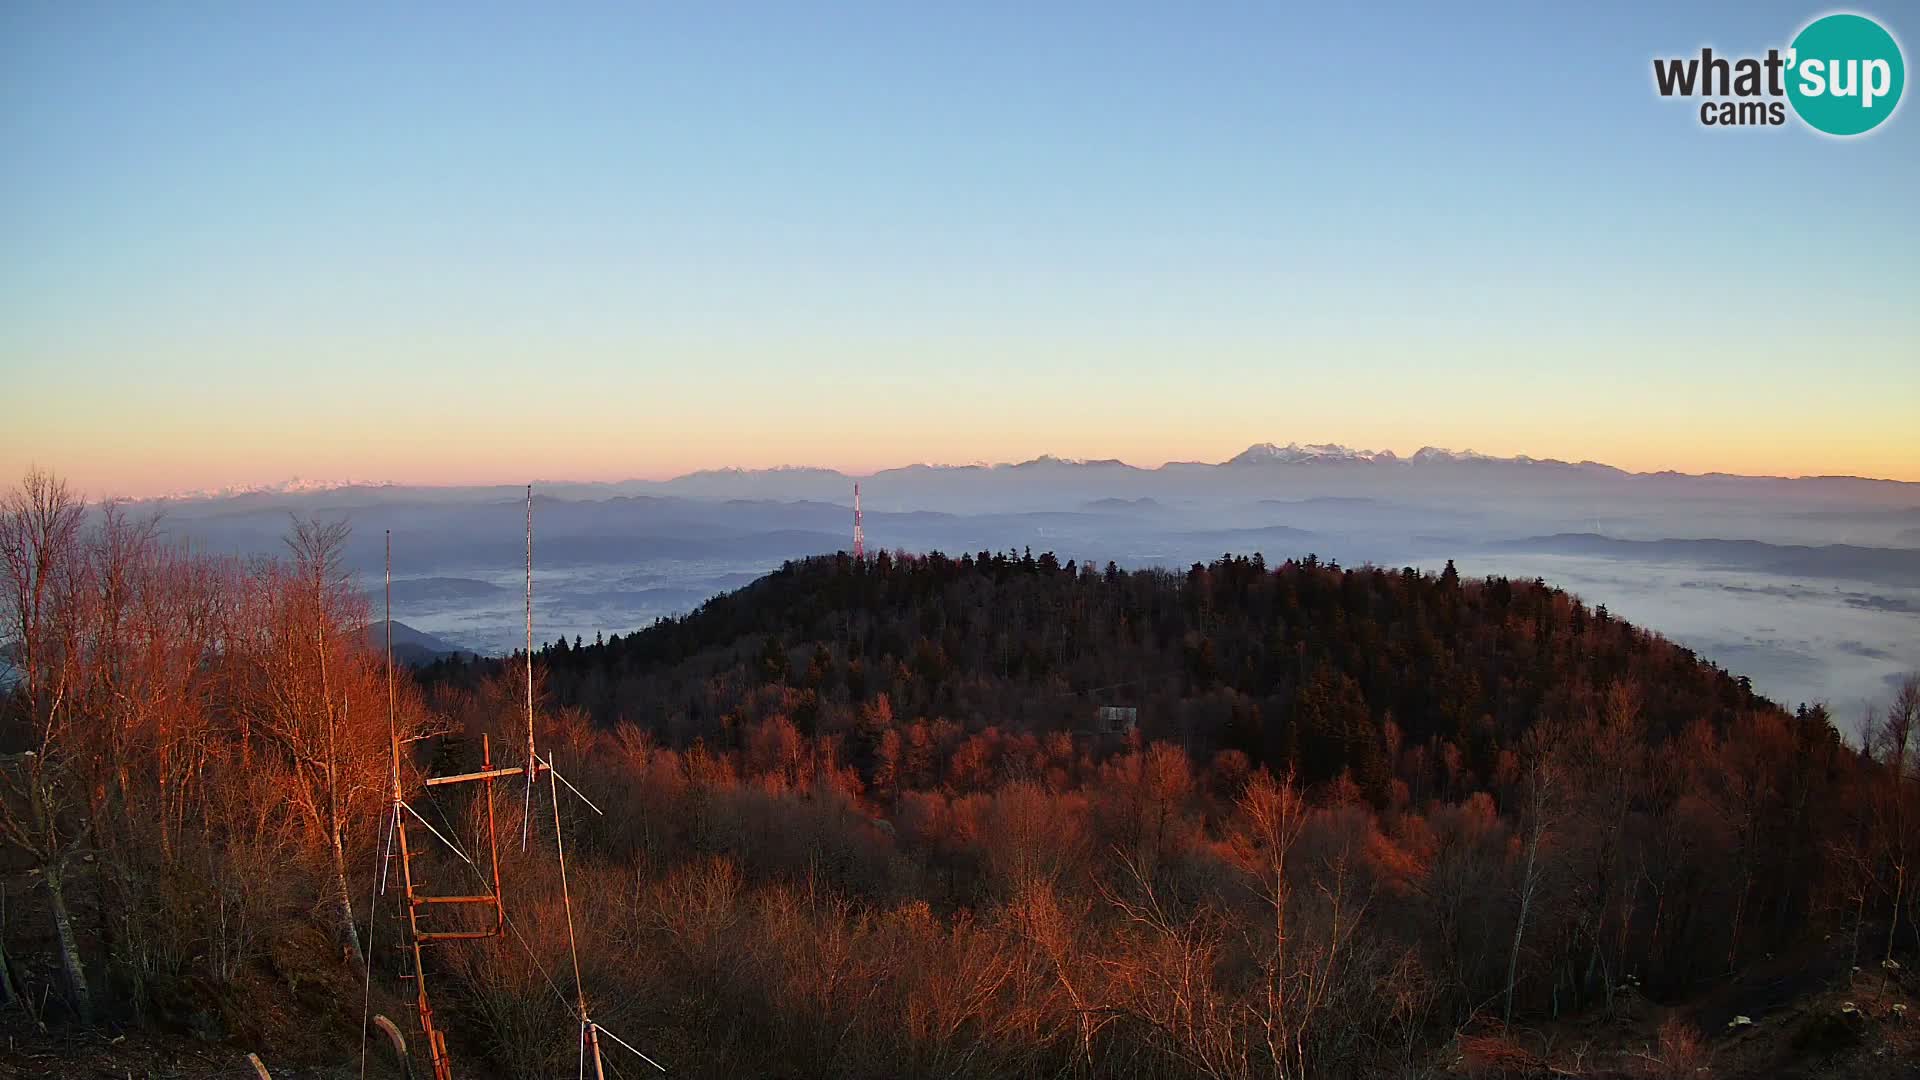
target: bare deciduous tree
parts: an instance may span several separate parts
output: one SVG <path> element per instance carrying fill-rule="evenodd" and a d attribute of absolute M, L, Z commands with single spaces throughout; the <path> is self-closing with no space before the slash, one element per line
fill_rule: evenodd
<path fill-rule="evenodd" d="M 368 836 L 385 788 L 382 747 L 387 739 L 385 695 L 377 668 L 361 637 L 368 622 L 364 600 L 352 590 L 344 566 L 347 524 L 298 520 L 288 540 L 292 564 L 263 563 L 255 568 L 242 637 L 231 659 L 240 696 L 254 732 L 272 749 L 273 777 L 298 813 L 322 858 L 340 946 L 358 964 L 363 964 L 349 883 L 348 850 L 350 827 L 366 824 Z M 413 735 L 410 720 L 402 740 Z"/>
<path fill-rule="evenodd" d="M 1916 944 L 1920 944 L 1920 927 L 1908 910 L 1917 906 L 1920 890 L 1913 881 L 1915 864 L 1920 862 L 1920 745 L 1920 673 L 1905 678 L 1893 700 L 1879 717 L 1870 713 L 1861 738 L 1866 755 L 1878 766 L 1877 781 L 1866 794 L 1869 817 L 1867 843 L 1871 859 L 1878 867 L 1888 899 L 1889 917 L 1883 963 L 1891 961 L 1903 918 L 1912 926 Z"/>
<path fill-rule="evenodd" d="M 1530 748 L 1523 784 L 1523 810 L 1522 859 L 1517 889 L 1517 913 L 1506 978 L 1503 1024 L 1510 1026 L 1513 1017 L 1515 991 L 1524 936 L 1534 902 L 1545 876 L 1546 862 L 1543 856 L 1543 847 L 1555 828 L 1559 812 L 1558 767 L 1542 738 Z"/>
<path fill-rule="evenodd" d="M 48 896 L 64 972 L 76 1014 L 86 1023 L 92 1018 L 92 999 L 67 897 L 70 872 L 92 831 L 78 763 L 85 753 L 78 702 L 83 661 L 78 610 L 83 590 L 77 544 L 85 505 L 63 482 L 38 469 L 28 471 L 20 486 L 0 500 L 0 572 L 5 573 L 5 629 L 19 683 L 15 697 L 25 714 L 27 746 L 11 747 L 0 771 L 0 837 L 27 854 Z"/>

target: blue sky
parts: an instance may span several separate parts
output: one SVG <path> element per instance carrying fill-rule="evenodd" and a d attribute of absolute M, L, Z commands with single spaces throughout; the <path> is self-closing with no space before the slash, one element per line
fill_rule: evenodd
<path fill-rule="evenodd" d="M 1843 472 L 1920 479 L 1919 126 L 1910 104 L 1872 136 L 1834 141 L 1801 128 L 1703 129 L 1692 105 L 1653 93 L 1650 59 L 1696 52 L 1764 53 L 1825 8 L 1785 4 L 1192 6 L 1111 5 L 563 5 L 555 13 L 488 5 L 7 5 L 0 24 L 0 372 L 38 404 L 0 437 L 0 469 L 39 460 L 99 493 L 314 477 L 447 481 L 664 475 L 708 465 L 810 462 L 863 470 L 911 461 L 1114 455 L 1138 462 L 1225 457 L 1254 440 L 1336 441 L 1408 451 L 1426 443 L 1700 470 Z M 1893 5 L 1874 13 L 1914 50 L 1920 11 Z"/>

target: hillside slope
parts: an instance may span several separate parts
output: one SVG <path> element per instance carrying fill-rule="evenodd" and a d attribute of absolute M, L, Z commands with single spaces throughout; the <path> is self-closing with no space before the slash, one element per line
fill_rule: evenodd
<path fill-rule="evenodd" d="M 1143 737 L 1176 739 L 1200 760 L 1230 748 L 1275 771 L 1294 765 L 1307 784 L 1321 784 L 1350 768 L 1383 805 L 1388 726 L 1401 746 L 1453 747 L 1479 784 L 1494 777 L 1502 751 L 1515 750 L 1538 721 L 1597 712 L 1611 684 L 1630 683 L 1650 738 L 1663 742 L 1702 722 L 1721 732 L 1740 718 L 1793 719 L 1748 689 L 1745 680 L 1702 662 L 1690 651 L 1611 617 L 1544 583 L 1321 565 L 1311 558 L 1270 568 L 1258 557 L 1225 559 L 1181 574 L 1061 565 L 1050 554 L 985 554 L 897 561 L 886 553 L 863 565 L 835 556 L 794 562 L 746 588 L 716 597 L 688 616 L 581 649 L 552 646 L 540 652 L 559 702 L 583 707 L 601 724 L 645 716 L 679 742 L 723 735 L 710 684 L 716 677 L 743 693 L 757 683 L 775 683 L 813 694 L 806 716 L 832 730 L 851 721 L 844 709 L 884 691 L 896 716 L 945 717 L 966 727 L 1041 732 L 1090 730 L 1098 705 L 1136 706 Z M 1817 739 L 1832 740 L 1818 716 L 1803 726 Z M 1427 793 L 1443 776 L 1411 777 Z"/>
<path fill-rule="evenodd" d="M 242 577 L 136 568 L 144 594 L 232 620 L 167 624 L 166 648 L 72 623 L 97 649 L 24 651 L 36 687 L 6 699 L 4 738 L 48 750 L 0 759 L 7 971 L 28 1060 L 184 1076 L 255 1049 L 287 1075 L 357 1075 L 363 1003 L 413 1027 L 399 892 L 382 891 L 394 739 L 420 842 L 408 866 L 429 896 L 486 890 L 496 853 L 511 933 L 456 905 L 432 912 L 432 929 L 480 932 L 427 950 L 433 1006 L 463 1075 L 551 1076 L 579 1068 L 569 993 L 576 960 L 598 1022 L 687 1077 L 1334 1077 L 1479 1075 L 1682 1076 L 1877 1075 L 1912 1046 L 1903 1017 L 1920 948 L 1910 870 L 1920 862 L 1907 736 L 1920 718 L 1920 681 L 1883 712 L 1864 755 L 1817 709 L 1786 713 L 1728 673 L 1543 583 L 1228 557 L 1177 574 L 1064 564 L 1047 554 L 807 559 L 636 634 L 536 652 L 531 736 L 567 786 L 426 788 L 422 773 L 469 773 L 529 736 L 523 660 L 440 659 L 389 685 L 345 579 L 326 584 L 333 532 L 310 533 L 295 565 L 256 564 Z M 51 851 L 18 825 L 36 814 L 64 843 Z M 58 605 L 60 619 L 93 618 L 92 601 Z"/>

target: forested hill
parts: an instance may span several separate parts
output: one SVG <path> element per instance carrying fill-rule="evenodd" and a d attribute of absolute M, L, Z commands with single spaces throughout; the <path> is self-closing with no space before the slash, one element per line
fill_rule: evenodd
<path fill-rule="evenodd" d="M 681 617 L 602 642 L 552 642 L 533 658 L 542 740 L 572 754 L 593 789 L 620 801 L 578 850 L 629 875 L 686 875 L 712 857 L 765 898 L 824 889 L 848 903 L 810 929 L 809 949 L 871 933 L 875 970 L 944 973 L 926 985 L 892 975 L 900 996 L 855 1022 L 877 1038 L 903 1029 L 966 957 L 921 943 L 897 951 L 895 914 L 951 932 L 990 926 L 1021 970 L 1048 971 L 1045 1008 L 989 997 L 978 1022 L 1033 1024 L 988 1053 L 991 1074 L 1420 1076 L 1465 1059 L 1481 1075 L 1690 1076 L 1711 1060 L 1716 1076 L 1782 1076 L 1821 1056 L 1821 1075 L 1877 1075 L 1876 1055 L 1918 1050 L 1899 1025 L 1907 989 L 1849 982 L 1849 970 L 1908 971 L 1918 961 L 1916 787 L 1905 780 L 1920 703 L 1919 679 L 1876 722 L 1867 755 L 1843 741 L 1822 707 L 1787 711 L 1693 653 L 1543 583 L 1295 561 L 1230 556 L 1180 572 L 1088 566 L 1027 553 L 805 558 Z M 427 702 L 457 729 L 509 738 L 523 713 L 525 667 L 516 657 L 423 668 Z M 875 1052 L 873 1075 L 923 1075 L 918 1045 Z M 790 935 L 739 945 L 729 921 L 720 967 L 736 952 L 786 958 Z M 691 968 L 642 994 L 671 1000 L 710 977 Z M 756 1008 L 785 1024 L 818 1007 L 791 998 Z M 1137 709 L 1137 730 L 1103 730 L 1102 705 Z M 783 975 L 746 979 L 741 1001 L 761 1002 Z M 475 768 L 474 748 L 455 743 L 443 768 Z M 1767 1026 L 1759 1040 L 1738 1040 L 1736 1015 Z M 1509 1025 L 1575 1025 L 1537 1037 Z"/>
<path fill-rule="evenodd" d="M 1470 790 L 1494 782 L 1503 760 L 1540 720 L 1597 715 L 1611 687 L 1632 686 L 1649 739 L 1663 742 L 1702 722 L 1721 732 L 1742 714 L 1781 712 L 1733 675 L 1540 581 L 1460 580 L 1450 565 L 1441 575 L 1320 563 L 1311 556 L 1270 567 L 1261 556 L 1226 558 L 1179 573 L 1060 563 L 1052 554 L 981 553 L 963 556 L 825 556 L 796 561 L 687 615 L 599 643 L 554 643 L 539 652 L 555 703 L 581 707 L 602 725 L 632 722 L 675 744 L 730 742 L 735 721 L 772 687 L 792 696 L 792 718 L 805 736 L 845 732 L 859 740 L 861 706 L 884 693 L 893 717 L 943 719 L 966 729 L 1041 733 L 1089 730 L 1100 705 L 1137 706 L 1142 737 L 1179 741 L 1200 761 L 1219 749 L 1238 750 L 1277 773 L 1292 765 L 1305 783 L 1321 785 L 1348 769 L 1372 802 L 1383 806 L 1397 763 L 1416 796 Z M 1825 716 L 1807 714 L 1803 737 L 1832 740 Z M 1407 747 L 1427 747 L 1412 776 L 1398 758 Z"/>

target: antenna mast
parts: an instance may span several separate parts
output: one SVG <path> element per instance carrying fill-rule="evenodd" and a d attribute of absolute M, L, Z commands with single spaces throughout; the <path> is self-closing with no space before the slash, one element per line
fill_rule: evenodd
<path fill-rule="evenodd" d="M 527 735 L 526 795 L 523 810 L 523 852 L 527 846 L 531 815 L 531 799 L 537 759 L 534 740 L 533 672 L 532 633 L 533 561 L 532 486 L 528 483 L 526 498 L 525 646 Z"/>
<path fill-rule="evenodd" d="M 386 608 L 386 670 L 390 737 L 393 828 L 398 845 L 409 935 L 408 948 L 412 959 L 417 1011 L 436 1080 L 451 1080 L 451 1067 L 445 1051 L 444 1036 L 435 1028 L 433 1012 L 428 995 L 422 953 L 423 935 L 419 925 L 419 907 L 425 900 L 416 894 L 411 867 L 412 852 L 409 847 L 401 773 L 400 743 L 398 734 L 392 651 L 391 572 L 391 533 L 388 529 L 386 536 L 385 600 Z"/>
<path fill-rule="evenodd" d="M 574 1005 L 581 1028 L 583 1072 L 586 1049 L 591 1048 L 596 1080 L 604 1080 L 600 1038 L 603 1033 L 664 1074 L 664 1067 L 593 1020 L 579 967 L 557 787 L 561 781 L 596 813 L 600 810 L 554 770 L 551 759 L 541 759 L 534 750 L 532 645 L 532 485 L 527 486 L 526 636 L 528 733 L 526 766 L 493 767 L 489 735 L 482 734 L 482 769 L 478 772 L 424 778 L 424 788 L 476 782 L 483 784 L 492 891 L 467 895 L 426 895 L 416 891 L 406 821 L 411 816 L 471 869 L 485 889 L 488 883 L 480 867 L 407 803 L 402 783 L 401 753 L 392 652 L 391 568 L 391 531 L 386 539 L 387 676 L 391 761 L 393 839 L 397 841 L 406 906 L 409 941 L 403 948 L 411 953 L 419 1019 L 432 1064 L 434 1080 L 452 1080 L 452 1069 L 443 1033 L 436 1029 L 427 989 L 422 947 L 432 943 L 504 938 L 507 927 L 501 890 L 493 801 L 493 781 L 525 773 L 527 780 L 527 813 L 523 818 L 523 848 L 526 842 L 534 778 L 545 771 L 553 800 L 556 849 L 576 991 Z M 491 929 L 422 930 L 421 918 L 435 910 L 457 910 L 466 905 L 491 906 L 496 915 Z M 379 889 L 385 890 L 384 868 Z"/>
<path fill-rule="evenodd" d="M 411 863 L 417 852 L 410 846 L 407 823 L 410 815 L 429 830 L 463 861 L 473 863 L 436 830 L 406 801 L 401 768 L 401 744 L 397 720 L 397 698 L 392 650 L 391 571 L 391 530 L 386 537 L 386 655 L 391 764 L 391 826 L 398 850 L 401 883 L 404 894 L 408 940 L 402 948 L 411 956 L 417 1014 L 432 1066 L 433 1080 L 452 1080 L 452 1068 L 443 1032 L 436 1028 L 424 964 L 424 947 L 432 943 L 504 937 L 505 929 L 495 837 L 492 788 L 494 778 L 520 774 L 521 768 L 493 769 L 488 735 L 482 735 L 482 772 L 425 779 L 426 787 L 479 781 L 483 785 L 487 811 L 488 844 L 492 879 L 490 892 L 464 895 L 430 895 L 419 891 Z M 447 906 L 490 905 L 495 911 L 495 927 L 485 930 L 422 930 L 421 918 Z M 383 862 L 380 890 L 385 891 L 385 866 Z"/>
<path fill-rule="evenodd" d="M 581 1073 L 584 1073 L 584 1051 L 591 1051 L 594 1080 L 605 1080 L 598 1025 L 592 1020 L 579 964 L 566 867 L 563 836 L 556 780 L 557 773 L 549 766 L 548 775 L 554 820 L 556 851 L 570 953 L 575 983 L 578 1018 L 584 1042 Z"/>
<path fill-rule="evenodd" d="M 860 486 L 857 481 L 854 486 L 853 556 L 856 561 L 864 559 L 865 555 L 864 534 L 862 519 L 860 492 Z"/>

